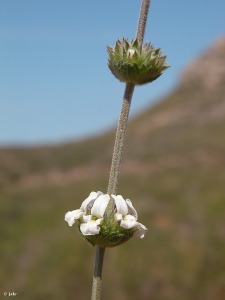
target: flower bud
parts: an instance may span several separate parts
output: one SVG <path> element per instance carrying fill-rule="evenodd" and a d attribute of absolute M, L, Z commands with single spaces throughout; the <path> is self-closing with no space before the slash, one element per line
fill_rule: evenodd
<path fill-rule="evenodd" d="M 136 39 L 129 41 L 123 38 L 122 40 L 117 39 L 115 46 L 107 46 L 107 50 L 109 55 L 108 62 L 108 66 L 114 76 L 121 81 L 132 84 L 139 85 L 145 84 L 151 82 L 156 79 L 169 67 L 165 61 L 167 56 L 161 56 L 161 48 L 154 48 L 150 43 L 146 43 L 142 44 Z"/>

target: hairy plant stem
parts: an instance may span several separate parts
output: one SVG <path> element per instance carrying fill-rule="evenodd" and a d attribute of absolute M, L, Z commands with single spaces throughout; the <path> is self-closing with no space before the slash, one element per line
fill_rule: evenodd
<path fill-rule="evenodd" d="M 95 263 L 94 268 L 94 272 L 92 290 L 92 295 L 91 300 L 97 300 L 101 299 L 101 295 L 102 279 L 102 275 L 103 261 L 104 257 L 105 249 L 104 247 L 97 247 L 96 250 Z"/>
<path fill-rule="evenodd" d="M 125 89 L 121 111 L 117 129 L 112 160 L 108 186 L 107 193 L 110 194 L 117 194 L 118 179 L 123 152 L 125 139 L 130 107 L 135 85 L 126 83 Z M 92 295 L 91 300 L 101 300 L 102 282 L 102 273 L 105 248 L 97 246 L 96 251 L 94 270 L 92 290 Z M 147 19 L 149 9 L 150 5 L 150 0 L 142 0 L 142 2 L 138 22 L 138 26 L 137 30 L 136 37 L 142 45 L 143 42 Z M 113 201 L 110 201 L 107 208 L 106 213 L 108 215 L 112 212 L 114 205 Z"/>
<path fill-rule="evenodd" d="M 146 26 L 147 21 L 148 13 L 150 6 L 150 0 L 142 0 L 142 2 L 139 16 L 136 37 L 142 45 L 143 42 Z"/>
<path fill-rule="evenodd" d="M 118 180 L 120 168 L 123 152 L 125 140 L 127 126 L 129 114 L 131 103 L 132 97 L 134 90 L 135 86 L 132 84 L 126 84 L 125 89 L 120 116 L 117 128 L 113 154 L 110 174 L 107 193 L 110 195 L 111 194 L 116 194 L 117 192 Z"/>

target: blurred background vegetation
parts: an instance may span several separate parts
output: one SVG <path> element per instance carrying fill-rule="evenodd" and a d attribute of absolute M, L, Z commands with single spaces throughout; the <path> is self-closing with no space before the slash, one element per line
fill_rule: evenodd
<path fill-rule="evenodd" d="M 133 239 L 120 247 L 107 250 L 105 259 L 103 299 L 112 300 L 200 300 L 223 300 L 225 293 L 225 65 L 225 38 L 221 38 L 187 68 L 182 75 L 176 89 L 159 102 L 134 118 L 129 123 L 126 147 L 122 167 L 118 193 L 132 200 L 139 213 L 139 220 L 150 229 L 143 240 Z M 0 252 L 0 284 L 1 300 L 4 292 L 17 292 L 17 299 L 29 300 L 60 299 L 89 299 L 95 250 L 83 241 L 75 227 L 70 228 L 64 220 L 64 214 L 69 210 L 79 208 L 81 203 L 91 191 L 106 191 L 115 132 L 112 130 L 102 135 L 82 141 L 55 146 L 44 146 L 29 148 L 1 148 L 0 153 L 0 231 L 1 235 Z"/>

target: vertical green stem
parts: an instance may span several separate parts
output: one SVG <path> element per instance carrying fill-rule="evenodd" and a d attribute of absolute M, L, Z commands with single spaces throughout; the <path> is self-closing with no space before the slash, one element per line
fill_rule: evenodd
<path fill-rule="evenodd" d="M 103 261 L 104 257 L 105 249 L 104 247 L 97 247 L 96 250 L 96 256 L 94 268 L 94 272 L 92 290 L 92 295 L 91 300 L 100 300 L 101 298 L 102 280 L 102 275 Z"/>
<path fill-rule="evenodd" d="M 145 31 L 147 21 L 148 13 L 150 5 L 150 0 L 142 0 L 142 2 L 139 16 L 136 37 L 142 45 L 143 42 Z"/>
<path fill-rule="evenodd" d="M 123 100 L 120 116 L 117 129 L 114 148 L 111 168 L 110 173 L 107 194 L 116 194 L 117 192 L 118 180 L 121 162 L 122 157 L 123 153 L 125 139 L 130 107 L 135 85 L 131 84 L 126 84 Z M 103 263 L 105 248 L 97 246 L 96 251 L 94 271 L 93 279 L 92 294 L 91 300 L 101 300 L 102 282 L 102 275 Z M 146 25 L 149 8 L 150 4 L 150 0 L 142 0 L 142 3 L 139 17 L 138 26 L 136 37 L 141 44 L 143 41 Z M 113 204 L 111 200 L 107 208 L 108 214 L 113 208 Z"/>
<path fill-rule="evenodd" d="M 136 87 L 132 84 L 126 84 L 123 101 L 119 120 L 118 124 L 117 129 L 114 148 L 113 155 L 109 180 L 107 193 L 110 194 L 116 194 L 117 192 L 118 180 L 120 168 L 123 152 L 125 140 L 127 126 L 130 108 L 132 97 L 134 91 L 134 87 Z"/>

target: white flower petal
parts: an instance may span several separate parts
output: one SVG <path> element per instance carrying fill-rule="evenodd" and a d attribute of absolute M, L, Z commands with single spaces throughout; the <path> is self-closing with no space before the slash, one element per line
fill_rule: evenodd
<path fill-rule="evenodd" d="M 69 226 L 72 226 L 75 222 L 75 220 L 80 219 L 81 216 L 83 216 L 84 212 L 83 212 L 79 209 L 71 211 L 70 211 L 65 214 L 65 221 L 67 221 Z"/>
<path fill-rule="evenodd" d="M 122 216 L 126 216 L 128 213 L 128 207 L 126 203 L 126 202 L 121 195 L 112 195 L 112 196 L 115 201 L 116 206 L 117 210 L 118 213 L 124 215 Z"/>
<path fill-rule="evenodd" d="M 110 196 L 107 194 L 103 194 L 105 195 L 100 195 L 95 201 L 91 210 L 91 215 L 100 218 L 102 218 L 106 209 L 107 206 L 110 200 Z"/>
<path fill-rule="evenodd" d="M 133 48 L 129 48 L 127 52 L 128 56 L 128 57 L 132 57 L 134 55 L 135 51 Z"/>
<path fill-rule="evenodd" d="M 142 224 L 138 222 L 137 223 L 137 229 L 134 234 L 139 238 L 144 238 L 145 234 L 145 233 L 148 229 Z"/>
<path fill-rule="evenodd" d="M 99 191 L 97 192 L 91 192 L 89 196 L 82 202 L 80 210 L 81 209 L 83 211 L 85 211 L 88 205 L 92 203 L 90 202 L 95 202 L 93 201 L 99 197 L 99 196 L 103 194 L 103 193 Z"/>
<path fill-rule="evenodd" d="M 138 215 L 137 212 L 133 206 L 131 200 L 127 199 L 126 200 L 126 204 L 127 202 L 129 214 L 133 215 L 136 219 L 138 219 Z"/>
<path fill-rule="evenodd" d="M 117 221 L 121 221 L 123 217 L 122 214 L 115 213 L 117 214 L 115 214 L 115 218 Z"/>
<path fill-rule="evenodd" d="M 100 226 L 99 226 L 101 222 L 102 219 L 97 219 L 96 221 L 92 220 L 86 223 L 82 223 L 80 226 L 80 228 L 81 232 L 85 235 L 94 235 L 98 234 L 100 230 Z"/>
<path fill-rule="evenodd" d="M 135 217 L 131 215 L 127 215 L 123 220 L 121 220 L 120 226 L 126 229 L 130 229 L 136 227 L 138 223 Z"/>
<path fill-rule="evenodd" d="M 92 217 L 91 215 L 83 215 L 83 221 L 86 223 L 90 221 L 91 221 Z"/>

